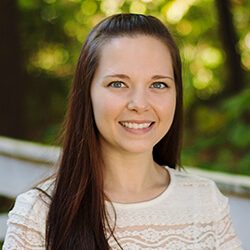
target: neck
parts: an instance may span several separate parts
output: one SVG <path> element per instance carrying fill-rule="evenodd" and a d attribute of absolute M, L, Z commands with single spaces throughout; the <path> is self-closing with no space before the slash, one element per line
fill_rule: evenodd
<path fill-rule="evenodd" d="M 111 154 L 106 152 L 103 156 L 105 168 L 104 169 L 104 191 L 112 201 L 119 201 L 126 202 L 143 200 L 154 197 L 154 194 L 161 191 L 165 188 L 169 181 L 169 177 L 167 171 L 162 167 L 157 164 L 153 161 L 152 153 L 130 154 L 120 153 L 114 152 Z"/>

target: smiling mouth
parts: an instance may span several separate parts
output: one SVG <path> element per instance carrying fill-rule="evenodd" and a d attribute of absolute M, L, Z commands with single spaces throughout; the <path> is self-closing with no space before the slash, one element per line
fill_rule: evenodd
<path fill-rule="evenodd" d="M 119 122 L 123 127 L 131 129 L 144 129 L 148 128 L 153 125 L 154 122 L 137 123 L 134 122 Z"/>

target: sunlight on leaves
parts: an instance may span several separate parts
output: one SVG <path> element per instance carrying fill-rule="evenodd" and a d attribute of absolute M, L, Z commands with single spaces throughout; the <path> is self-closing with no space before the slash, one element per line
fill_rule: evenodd
<path fill-rule="evenodd" d="M 69 2 L 78 3 L 82 1 L 83 0 L 68 0 Z"/>
<path fill-rule="evenodd" d="M 71 21 L 67 21 L 64 25 L 64 30 L 67 35 L 71 37 L 74 37 L 76 34 L 76 29 L 77 23 L 75 21 L 69 20 Z"/>
<path fill-rule="evenodd" d="M 246 47 L 246 48 L 250 50 L 250 32 L 248 32 L 244 39 L 244 43 Z"/>
<path fill-rule="evenodd" d="M 90 18 L 86 18 L 86 16 L 81 12 L 83 11 L 79 11 L 75 14 L 75 18 L 79 24 L 86 24 L 89 19 Z"/>
<path fill-rule="evenodd" d="M 212 47 L 207 47 L 202 50 L 200 55 L 202 62 L 203 60 L 204 65 L 211 68 L 215 68 L 222 64 L 223 60 L 223 56 L 220 50 L 216 48 Z"/>
<path fill-rule="evenodd" d="M 245 68 L 246 70 L 250 70 L 250 32 L 248 32 L 245 36 L 240 42 L 239 44 L 240 46 L 241 52 L 242 50 L 241 58 L 241 62 Z"/>
<path fill-rule="evenodd" d="M 52 44 L 41 48 L 40 49 L 31 59 L 31 61 L 32 65 L 38 68 L 45 70 L 52 71 L 56 71 L 61 65 L 66 64 L 69 59 L 69 55 L 67 50 L 64 49 L 62 45 L 58 45 Z"/>
<path fill-rule="evenodd" d="M 243 52 L 241 57 L 241 61 L 244 66 L 247 70 L 250 70 L 250 57 L 249 52 Z"/>
<path fill-rule="evenodd" d="M 130 6 L 130 12 L 133 13 L 137 13 L 144 14 L 146 10 L 146 5 L 137 1 L 133 1 Z"/>
<path fill-rule="evenodd" d="M 180 33 L 181 35 L 185 35 L 183 36 L 190 34 L 190 33 L 192 30 L 192 26 L 191 22 L 190 22 L 187 20 L 182 20 L 177 24 L 176 28 L 179 34 Z"/>
<path fill-rule="evenodd" d="M 213 77 L 212 71 L 204 68 L 200 68 L 202 69 L 199 69 L 196 75 L 194 76 L 193 85 L 196 89 L 200 89 L 198 90 L 204 89 L 208 87 Z"/>
<path fill-rule="evenodd" d="M 81 5 L 81 11 L 84 15 L 91 16 L 95 14 L 97 10 L 97 4 L 93 1 L 91 1 L 87 0 L 89 1 L 84 1 Z"/>
<path fill-rule="evenodd" d="M 92 17 L 91 18 L 90 22 L 91 20 L 91 27 L 93 27 L 99 23 L 99 22 L 105 18 L 106 17 L 102 14 L 104 13 L 99 13 L 97 14 Z"/>
<path fill-rule="evenodd" d="M 85 28 L 84 30 L 82 27 L 78 26 L 78 28 L 76 30 L 76 38 L 80 44 L 81 43 L 82 43 L 86 37 L 88 33 Z"/>
<path fill-rule="evenodd" d="M 194 60 L 196 52 L 196 48 L 192 45 L 190 44 L 185 45 L 182 49 L 182 53 L 185 59 L 185 60 L 190 62 Z"/>
<path fill-rule="evenodd" d="M 188 11 L 191 6 L 197 1 L 195 0 L 184 0 L 186 1 L 181 0 L 177 0 L 169 3 L 168 2 L 166 12 L 165 14 L 168 22 L 174 24 L 180 21 L 183 17 Z"/>
<path fill-rule="evenodd" d="M 100 7 L 104 14 L 105 13 L 107 15 L 111 15 L 116 13 L 122 5 L 124 2 L 124 0 L 103 0 Z"/>

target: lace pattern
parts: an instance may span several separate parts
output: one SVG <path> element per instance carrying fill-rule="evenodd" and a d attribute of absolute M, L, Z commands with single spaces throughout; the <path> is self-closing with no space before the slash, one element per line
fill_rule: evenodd
<path fill-rule="evenodd" d="M 45 249 L 45 223 L 47 214 L 48 206 L 40 197 L 37 190 L 31 190 L 26 193 L 18 197 L 16 201 L 14 209 L 9 213 L 8 228 L 4 244 L 3 249 L 19 249 L 17 250 L 25 249 L 29 250 L 38 249 Z"/>
<path fill-rule="evenodd" d="M 183 249 L 187 250 L 191 249 L 224 250 L 242 249 L 240 241 L 236 237 L 232 224 L 229 212 L 228 199 L 220 193 L 214 182 L 204 178 L 196 177 L 183 173 L 179 173 L 173 170 L 169 169 L 171 178 L 171 191 L 167 190 L 158 197 L 152 201 L 136 204 L 113 204 L 117 214 L 117 218 L 115 235 L 124 250 L 151 249 Z M 114 214 L 111 206 L 109 206 L 110 224 L 114 223 Z M 111 237 L 109 242 L 112 249 L 120 249 Z"/>
<path fill-rule="evenodd" d="M 162 226 L 158 225 L 148 225 L 145 229 L 145 226 L 120 228 L 121 227 L 116 228 L 115 234 L 119 242 L 122 246 L 124 250 L 149 249 L 183 249 L 188 250 L 199 249 L 210 249 L 208 250 L 217 249 L 240 249 L 240 243 L 237 239 L 232 228 L 230 218 L 226 216 L 216 223 L 202 223 L 192 224 L 166 225 Z M 110 238 L 110 246 L 114 249 L 120 249 L 114 240 Z"/>
<path fill-rule="evenodd" d="M 232 224 L 229 212 L 228 199 L 222 195 L 214 183 L 208 179 L 193 176 L 170 169 L 168 169 L 170 173 L 171 182 L 168 188 L 160 195 L 154 199 L 149 201 L 139 203 L 125 204 L 113 203 L 117 216 L 115 235 L 118 241 L 124 250 L 137 250 L 141 249 L 150 250 L 154 249 L 163 250 L 169 249 L 174 250 L 238 250 L 242 249 L 240 241 L 236 237 Z M 43 195 L 37 190 L 33 189 L 19 196 L 12 211 L 9 213 L 8 228 L 3 248 L 2 250 L 45 249 L 45 223 L 49 207 L 49 199 Z M 114 214 L 110 203 L 106 203 L 109 214 L 111 226 L 114 222 Z M 111 249 L 116 250 L 120 249 L 114 239 L 110 237 L 109 242 Z"/>
<path fill-rule="evenodd" d="M 9 218 L 7 223 L 8 227 L 3 247 L 3 250 L 31 250 L 35 249 L 40 250 L 45 250 L 45 235 L 46 219 L 49 206 L 50 199 L 44 195 L 42 195 L 37 189 L 32 189 L 25 193 L 18 196 L 16 200 L 14 208 L 9 213 Z M 52 186 L 52 181 L 48 181 L 40 187 L 44 190 L 49 190 Z"/>

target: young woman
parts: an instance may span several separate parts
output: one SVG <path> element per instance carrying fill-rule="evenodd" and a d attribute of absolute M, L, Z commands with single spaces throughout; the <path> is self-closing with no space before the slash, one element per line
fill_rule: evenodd
<path fill-rule="evenodd" d="M 227 200 L 218 190 L 213 181 L 189 175 L 179 169 L 179 162 L 182 122 L 182 89 L 181 62 L 178 50 L 167 28 L 155 17 L 136 14 L 119 14 L 106 18 L 92 30 L 83 46 L 77 66 L 66 118 L 63 148 L 60 164 L 56 177 L 49 180 L 38 187 L 23 194 L 18 197 L 14 209 L 9 213 L 8 229 L 3 249 L 84 249 L 89 250 L 124 249 L 242 249 L 232 227 Z"/>

